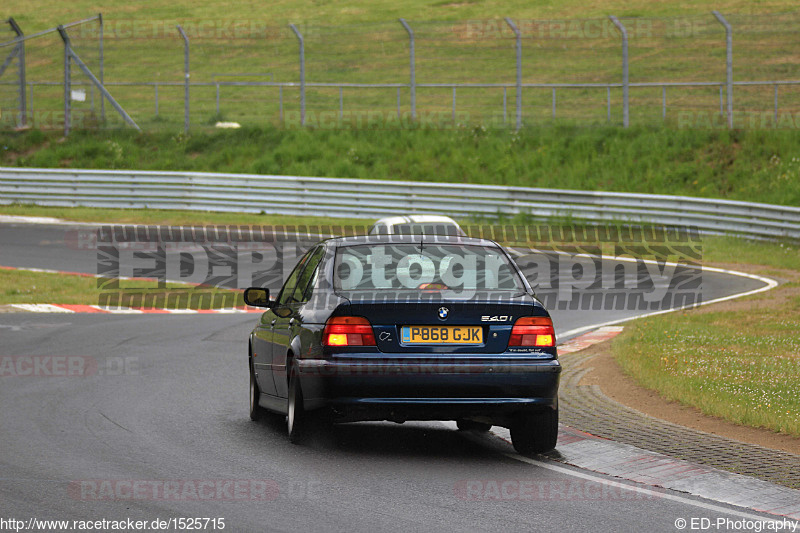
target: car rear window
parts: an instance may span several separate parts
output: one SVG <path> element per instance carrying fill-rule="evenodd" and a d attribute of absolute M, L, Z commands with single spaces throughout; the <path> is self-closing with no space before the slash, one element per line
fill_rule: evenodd
<path fill-rule="evenodd" d="M 338 291 L 422 290 L 473 291 L 523 291 L 524 287 L 519 276 L 505 254 L 499 248 L 475 245 L 406 244 L 368 244 L 337 248 L 334 266 L 334 288 Z"/>
<path fill-rule="evenodd" d="M 449 235 L 453 236 L 461 234 L 458 227 L 452 224 L 440 223 L 406 223 L 404 224 L 398 224 L 393 226 L 393 233 L 407 235 Z"/>

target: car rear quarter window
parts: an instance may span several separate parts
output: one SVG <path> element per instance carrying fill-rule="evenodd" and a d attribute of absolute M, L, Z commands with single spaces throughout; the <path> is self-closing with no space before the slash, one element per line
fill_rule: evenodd
<path fill-rule="evenodd" d="M 307 252 L 299 261 L 284 284 L 277 298 L 277 303 L 281 305 L 287 305 L 291 303 L 297 287 L 299 278 L 305 267 L 315 250 L 313 249 Z"/>
<path fill-rule="evenodd" d="M 304 302 L 308 300 L 311 292 L 310 287 L 314 279 L 317 268 L 324 254 L 324 248 L 319 245 L 311 254 L 301 274 L 299 275 L 294 293 L 292 298 L 294 302 Z"/>

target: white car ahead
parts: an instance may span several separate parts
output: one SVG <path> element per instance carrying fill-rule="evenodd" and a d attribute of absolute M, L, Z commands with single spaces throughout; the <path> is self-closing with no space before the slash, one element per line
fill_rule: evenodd
<path fill-rule="evenodd" d="M 465 233 L 456 221 L 449 217 L 436 215 L 413 215 L 409 216 L 397 216 L 384 218 L 377 220 L 369 230 L 369 234 L 375 234 L 390 235 L 394 234 L 429 235 L 454 235 L 465 236 Z"/>

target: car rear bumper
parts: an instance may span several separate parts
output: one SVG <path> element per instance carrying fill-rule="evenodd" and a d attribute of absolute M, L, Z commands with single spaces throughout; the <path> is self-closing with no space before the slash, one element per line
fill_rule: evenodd
<path fill-rule="evenodd" d="M 307 409 L 331 407 L 339 418 L 350 420 L 442 420 L 469 417 L 492 417 L 557 407 L 557 396 L 561 367 L 557 360 L 526 359 L 483 359 L 479 361 L 466 359 L 449 359 L 417 361 L 405 359 L 348 360 L 308 359 L 296 361 Z"/>

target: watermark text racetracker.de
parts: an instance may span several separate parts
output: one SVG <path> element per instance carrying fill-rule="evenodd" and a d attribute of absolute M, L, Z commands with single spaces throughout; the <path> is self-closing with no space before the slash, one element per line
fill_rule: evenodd
<path fill-rule="evenodd" d="M 603 483 L 591 480 L 568 480 L 508 479 L 466 479 L 455 482 L 454 491 L 457 498 L 468 501 L 522 501 L 533 502 L 556 501 L 647 501 L 660 499 L 660 495 L 653 491 L 643 491 L 627 490 L 618 483 Z"/>
<path fill-rule="evenodd" d="M 239 293 L 214 293 L 213 288 L 241 289 L 256 286 L 278 290 L 301 256 L 320 240 L 334 235 L 361 236 L 365 243 L 377 242 L 378 237 L 368 235 L 368 226 L 217 226 L 195 227 L 137 226 L 104 226 L 97 230 L 74 230 L 67 242 L 78 249 L 94 251 L 97 257 L 99 305 L 114 307 L 165 307 L 195 309 L 236 306 L 243 303 Z M 702 242 L 698 230 L 661 227 L 639 227 L 551 225 L 487 225 L 463 226 L 467 235 L 493 240 L 505 245 L 542 302 L 550 309 L 615 310 L 658 310 L 702 303 Z M 455 236 L 425 236 L 431 244 L 458 242 Z M 168 289 L 168 282 L 185 283 L 194 288 Z M 461 297 L 485 295 L 460 291 L 458 286 L 450 288 Z M 122 279 L 135 280 L 135 286 L 119 284 Z M 336 285 L 336 280 L 323 278 L 319 282 Z M 428 299 L 443 296 L 429 293 Z"/>
<path fill-rule="evenodd" d="M 68 355 L 21 355 L 19 356 L 0 356 L 0 378 L 5 377 L 76 377 L 138 375 L 140 368 L 138 356 L 109 356 L 103 357 Z"/>
<path fill-rule="evenodd" d="M 281 499 L 298 500 L 315 500 L 323 497 L 323 486 L 321 481 L 312 477 L 305 479 L 290 479 L 280 483 L 273 479 L 87 479 L 71 481 L 67 487 L 67 493 L 70 499 L 87 502 L 110 501 L 171 501 L 267 502 Z"/>

